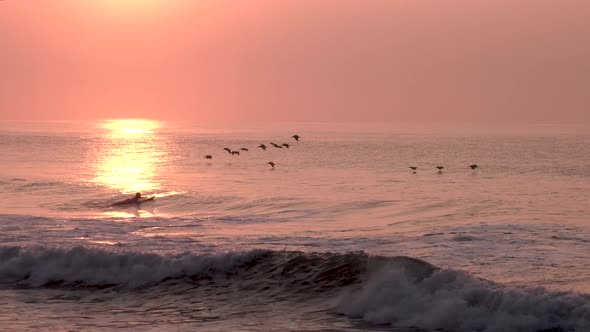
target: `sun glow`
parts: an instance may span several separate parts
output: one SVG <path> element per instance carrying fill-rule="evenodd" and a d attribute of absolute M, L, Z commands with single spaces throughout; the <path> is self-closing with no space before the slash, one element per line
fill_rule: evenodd
<path fill-rule="evenodd" d="M 87 6 L 89 3 L 99 11 L 112 14 L 121 13 L 131 13 L 135 14 L 149 12 L 157 12 L 174 2 L 170 0 L 96 0 L 87 2 Z"/>
<path fill-rule="evenodd" d="M 153 134 L 156 129 L 160 127 L 159 123 L 156 121 L 148 120 L 127 119 L 123 120 L 109 120 L 100 125 L 105 129 L 109 130 L 112 138 L 122 138 L 126 139 L 141 138 L 149 134 Z"/>

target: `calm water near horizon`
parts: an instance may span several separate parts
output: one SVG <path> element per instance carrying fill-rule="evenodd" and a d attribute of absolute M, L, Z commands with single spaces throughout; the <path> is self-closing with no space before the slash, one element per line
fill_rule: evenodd
<path fill-rule="evenodd" d="M 0 122 L 0 330 L 26 330 L 95 331 L 122 328 L 140 331 L 275 331 L 435 331 L 537 331 L 556 327 L 590 332 L 590 128 L 586 126 L 436 127 L 336 124 L 282 124 L 220 130 L 147 120 L 108 120 L 93 122 Z M 138 205 L 112 207 L 110 203 L 130 197 L 135 191 L 157 199 Z M 235 157 L 222 149 L 248 148 Z M 290 148 L 274 149 L 269 142 L 290 144 Z M 467 167 L 474 162 L 481 167 L 474 172 Z M 270 147 L 265 151 L 256 147 L 263 142 Z M 436 171 L 437 164 L 445 167 L 441 174 Z M 418 166 L 416 175 L 407 166 Z M 290 136 L 300 134 L 299 143 Z"/>

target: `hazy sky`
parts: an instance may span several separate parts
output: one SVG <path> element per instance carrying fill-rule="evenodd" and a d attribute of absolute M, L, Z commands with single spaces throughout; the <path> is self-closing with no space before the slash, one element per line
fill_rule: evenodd
<path fill-rule="evenodd" d="M 590 122 L 590 0 L 498 0 L 142 0 L 0 0 L 0 119 L 46 119 L 147 118 L 209 122 L 238 121 L 358 121 L 430 122 Z"/>

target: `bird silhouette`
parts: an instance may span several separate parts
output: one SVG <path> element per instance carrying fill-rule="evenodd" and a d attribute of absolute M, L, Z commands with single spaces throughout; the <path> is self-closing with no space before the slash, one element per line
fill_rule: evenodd
<path fill-rule="evenodd" d="M 238 155 L 239 157 L 240 153 L 239 151 L 232 151 L 231 154 L 234 155 Z"/>
<path fill-rule="evenodd" d="M 272 142 L 270 142 L 271 145 L 276 148 L 282 148 L 280 149 L 284 148 L 282 146 Z"/>
<path fill-rule="evenodd" d="M 240 148 L 240 151 L 246 151 L 246 152 L 250 150 L 247 148 Z"/>
<path fill-rule="evenodd" d="M 437 170 L 438 168 L 438 173 L 442 173 L 442 170 L 445 168 L 442 166 L 436 166 Z"/>
<path fill-rule="evenodd" d="M 410 166 L 408 167 L 414 171 L 416 171 L 418 167 L 414 166 Z"/>
<path fill-rule="evenodd" d="M 478 167 L 479 169 L 479 166 L 477 164 L 473 164 L 468 167 L 475 171 Z"/>
<path fill-rule="evenodd" d="M 292 138 L 293 138 L 297 141 L 299 141 L 300 136 L 298 135 L 293 135 Z"/>
<path fill-rule="evenodd" d="M 273 168 L 271 169 L 275 169 L 275 163 L 271 161 L 272 162 L 268 162 L 268 164 Z"/>
<path fill-rule="evenodd" d="M 212 159 L 213 158 L 212 155 L 205 155 L 204 158 L 207 159 Z"/>
<path fill-rule="evenodd" d="M 262 149 L 265 150 L 267 149 L 267 146 L 264 144 L 261 144 L 257 147 Z"/>
<path fill-rule="evenodd" d="M 233 154 L 232 153 L 231 149 L 230 149 L 226 147 L 227 148 L 222 149 L 228 152 L 229 154 Z"/>
<path fill-rule="evenodd" d="M 283 146 L 287 148 L 288 150 L 290 147 L 290 145 L 286 143 L 284 143 L 280 146 Z"/>

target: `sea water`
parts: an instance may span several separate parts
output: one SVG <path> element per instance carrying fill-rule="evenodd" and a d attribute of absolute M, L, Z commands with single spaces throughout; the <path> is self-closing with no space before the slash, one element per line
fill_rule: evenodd
<path fill-rule="evenodd" d="M 25 331 L 101 331 L 122 328 L 134 331 L 437 331 L 524 331 L 561 330 L 590 331 L 590 132 L 586 126 L 461 127 L 330 124 L 281 124 L 224 129 L 201 128 L 197 125 L 141 120 L 109 120 L 90 122 L 0 122 L 0 330 Z M 156 197 L 153 202 L 114 207 L 110 204 L 136 194 Z M 234 156 L 223 150 L 247 148 Z M 273 148 L 269 142 L 290 146 Z M 472 171 L 468 166 L 475 163 L 481 167 Z"/>

